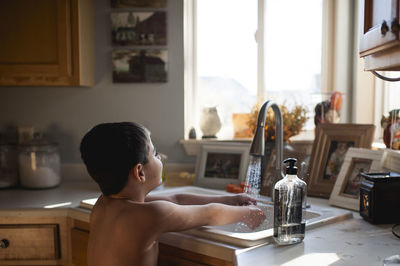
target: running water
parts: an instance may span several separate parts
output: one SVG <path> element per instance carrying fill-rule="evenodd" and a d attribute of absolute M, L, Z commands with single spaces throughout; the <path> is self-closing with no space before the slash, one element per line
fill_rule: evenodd
<path fill-rule="evenodd" d="M 261 185 L 261 156 L 256 156 L 250 155 L 250 160 L 247 172 L 244 191 L 247 194 L 255 198 L 259 197 L 259 193 Z"/>
<path fill-rule="evenodd" d="M 245 182 L 246 184 L 244 188 L 244 193 L 245 193 L 251 196 L 256 199 L 259 197 L 259 193 L 261 185 L 261 156 L 256 156 L 250 155 L 250 160 L 248 168 Z M 248 228 L 247 225 L 242 222 L 238 222 L 235 226 L 234 231 L 237 232 L 246 232 L 253 231 Z"/>

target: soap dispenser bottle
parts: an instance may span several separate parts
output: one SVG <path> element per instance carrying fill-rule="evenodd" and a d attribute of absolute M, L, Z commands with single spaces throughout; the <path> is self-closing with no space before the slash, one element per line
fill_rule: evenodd
<path fill-rule="evenodd" d="M 287 165 L 285 177 L 276 183 L 274 187 L 274 234 L 273 236 L 276 243 L 280 245 L 285 245 L 299 243 L 304 239 L 305 233 L 305 219 L 306 197 L 306 190 L 307 186 L 305 182 L 298 178 L 297 173 L 297 168 L 295 164 L 297 160 L 293 158 L 289 158 L 283 161 Z"/>

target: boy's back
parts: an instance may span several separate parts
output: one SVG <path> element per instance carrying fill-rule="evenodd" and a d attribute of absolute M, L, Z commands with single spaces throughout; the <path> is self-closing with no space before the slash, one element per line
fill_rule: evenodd
<path fill-rule="evenodd" d="M 100 266 L 105 265 L 156 265 L 158 255 L 157 238 L 156 230 L 151 230 L 152 223 L 149 210 L 152 203 L 138 203 L 130 202 L 125 200 L 111 199 L 101 196 L 92 211 L 89 243 L 88 252 L 88 264 Z M 131 215 L 127 215 L 129 212 L 137 214 L 135 219 L 131 219 Z"/>

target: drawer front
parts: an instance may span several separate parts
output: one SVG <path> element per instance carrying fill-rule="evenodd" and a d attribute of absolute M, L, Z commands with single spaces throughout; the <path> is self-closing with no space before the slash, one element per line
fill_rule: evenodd
<path fill-rule="evenodd" d="M 8 247 L 0 249 L 0 260 L 36 260 L 57 259 L 60 257 L 59 236 L 59 229 L 57 224 L 33 225 L 0 225 L 0 240 L 4 239 L 8 240 Z"/>

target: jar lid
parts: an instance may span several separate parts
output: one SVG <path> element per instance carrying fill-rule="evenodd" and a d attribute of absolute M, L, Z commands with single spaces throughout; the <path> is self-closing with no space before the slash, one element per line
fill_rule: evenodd
<path fill-rule="evenodd" d="M 58 149 L 58 143 L 54 142 L 51 141 L 47 139 L 41 134 L 36 134 L 35 132 L 34 138 L 31 140 L 27 142 L 20 145 L 20 149 L 27 151 L 52 151 Z"/>

